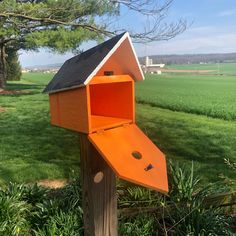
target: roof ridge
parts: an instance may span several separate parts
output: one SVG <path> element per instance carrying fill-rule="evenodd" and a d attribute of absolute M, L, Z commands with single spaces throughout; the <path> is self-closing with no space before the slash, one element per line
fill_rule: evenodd
<path fill-rule="evenodd" d="M 143 75 L 138 62 L 131 40 L 130 40 L 128 32 L 124 32 L 106 41 L 87 50 L 86 51 L 67 60 L 65 62 L 46 87 L 43 92 L 48 93 L 52 93 L 84 86 L 89 83 L 89 82 L 109 59 L 125 40 L 128 39 L 128 44 L 131 50 L 130 52 L 132 56 L 135 60 L 131 59 L 136 66 L 135 67 L 139 74 L 138 77 L 142 79 Z M 130 73 L 132 75 L 132 69 Z"/>

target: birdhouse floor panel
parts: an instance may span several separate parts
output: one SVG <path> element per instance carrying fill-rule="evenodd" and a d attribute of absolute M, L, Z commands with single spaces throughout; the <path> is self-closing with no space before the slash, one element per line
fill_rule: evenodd
<path fill-rule="evenodd" d="M 124 119 L 120 118 L 112 117 L 101 116 L 91 115 L 91 131 L 93 132 L 99 130 L 103 130 L 119 126 L 123 124 L 133 123 L 132 122 L 132 120 L 128 119 Z"/>

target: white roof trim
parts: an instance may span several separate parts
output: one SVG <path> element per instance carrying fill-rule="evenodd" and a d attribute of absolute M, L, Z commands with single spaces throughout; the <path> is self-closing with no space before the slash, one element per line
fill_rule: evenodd
<path fill-rule="evenodd" d="M 116 44 L 109 52 L 99 64 L 94 70 L 88 77 L 85 81 L 84 84 L 85 85 L 87 85 L 91 80 L 97 73 L 108 60 L 115 51 L 116 51 L 126 38 L 128 38 L 129 42 L 131 46 L 131 48 L 135 57 L 135 59 L 138 65 L 138 67 L 143 78 L 144 81 L 144 76 L 141 67 L 140 67 L 138 59 L 133 46 L 128 32 L 126 32 L 122 37 Z"/>
<path fill-rule="evenodd" d="M 126 32 L 122 37 L 116 44 L 109 52 L 99 64 L 94 70 L 88 77 L 83 84 L 77 85 L 71 87 L 59 89 L 47 92 L 48 93 L 50 94 L 63 91 L 69 90 L 81 87 L 88 84 L 91 80 L 97 73 L 108 60 L 112 55 L 120 46 L 124 41 L 126 38 L 128 39 L 134 56 L 139 69 L 141 75 L 143 80 L 144 80 L 145 76 L 144 78 L 143 72 L 141 68 L 139 63 L 138 58 L 135 51 L 130 37 L 128 32 Z"/>
<path fill-rule="evenodd" d="M 128 37 L 128 39 L 133 52 L 136 62 L 138 66 L 140 72 L 142 76 L 143 81 L 145 78 L 143 72 L 139 63 L 138 58 L 133 45 L 130 37 L 127 31 Z"/>

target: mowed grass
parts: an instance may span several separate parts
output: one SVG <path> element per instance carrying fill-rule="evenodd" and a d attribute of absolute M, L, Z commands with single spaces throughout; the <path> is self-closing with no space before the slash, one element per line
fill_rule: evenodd
<path fill-rule="evenodd" d="M 41 179 L 54 179 L 67 178 L 72 172 L 72 170 L 79 170 L 79 151 L 78 134 L 64 130 L 50 125 L 48 96 L 41 93 L 44 86 L 53 76 L 49 74 L 31 73 L 29 74 L 23 74 L 22 82 L 13 82 L 8 84 L 8 89 L 17 89 L 28 90 L 29 94 L 13 95 L 4 95 L 0 96 L 0 106 L 4 107 L 8 110 L 0 115 L 0 184 L 10 181 L 23 182 L 29 182 Z"/>
<path fill-rule="evenodd" d="M 78 135 L 73 132 L 56 127 L 50 125 L 48 96 L 41 93 L 44 87 L 53 76 L 49 74 L 44 74 L 31 73 L 24 74 L 21 82 L 11 82 L 8 86 L 9 89 L 21 89 L 31 91 L 27 94 L 11 95 L 4 95 L 0 96 L 0 106 L 4 107 L 8 110 L 0 115 L 0 185 L 10 181 L 23 182 L 31 182 L 41 179 L 56 179 L 67 178 L 71 174 L 72 170 L 79 172 L 79 148 Z M 236 180 L 235 172 L 231 171 L 224 163 L 224 158 L 229 158 L 233 161 L 236 161 L 236 121 L 230 121 L 208 117 L 200 115 L 174 111 L 171 109 L 164 109 L 155 102 L 153 106 L 149 106 L 147 100 L 142 104 L 137 104 L 136 110 L 137 116 L 137 122 L 142 129 L 160 148 L 166 154 L 167 158 L 190 164 L 193 159 L 197 174 L 203 178 L 204 183 L 215 182 L 219 180 L 223 181 L 222 175 L 233 180 Z M 174 96 L 171 91 L 181 91 L 186 97 L 186 105 L 194 96 L 189 95 L 191 86 L 181 90 L 176 90 L 177 82 L 172 77 L 168 78 L 161 77 L 161 79 L 148 79 L 142 83 L 137 83 L 137 100 L 143 99 L 154 96 L 164 102 L 170 95 Z M 193 87 L 198 84 L 197 78 L 191 77 Z M 187 78 L 180 80 L 184 86 L 184 81 L 188 84 Z M 158 94 L 162 93 L 163 98 Z"/>
<path fill-rule="evenodd" d="M 136 88 L 136 99 L 138 102 L 172 110 L 173 111 L 181 111 L 189 113 L 204 115 L 215 118 L 218 118 L 228 120 L 236 120 L 236 76 L 217 76 L 195 75 L 171 75 L 167 74 L 162 76 L 154 75 L 146 75 L 146 81 L 141 83 L 137 83 Z"/>
<path fill-rule="evenodd" d="M 195 173 L 203 180 L 202 184 L 213 183 L 218 181 L 223 182 L 228 178 L 236 183 L 236 176 L 235 172 L 227 167 L 224 163 L 224 158 L 229 158 L 231 161 L 236 162 L 236 121 L 228 121 L 212 118 L 208 118 L 204 116 L 173 111 L 156 107 L 152 107 L 148 105 L 138 104 L 137 107 L 137 121 L 142 130 L 148 135 L 161 150 L 165 153 L 168 160 L 178 161 L 186 164 L 190 167 L 193 160 Z"/>

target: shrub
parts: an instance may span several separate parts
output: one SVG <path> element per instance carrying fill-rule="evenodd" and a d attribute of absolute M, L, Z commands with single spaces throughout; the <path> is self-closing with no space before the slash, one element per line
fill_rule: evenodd
<path fill-rule="evenodd" d="M 119 235 L 133 236 L 166 235 L 199 235 L 203 236 L 208 235 L 231 235 L 229 224 L 230 218 L 226 216 L 218 209 L 212 206 L 205 200 L 207 196 L 213 195 L 217 192 L 225 190 L 217 185 L 217 189 L 211 186 L 203 189 L 199 186 L 200 179 L 195 177 L 193 172 L 195 168 L 181 167 L 177 164 L 170 163 L 169 167 L 171 174 L 169 178 L 170 182 L 170 193 L 168 197 L 151 190 L 136 186 L 124 184 L 124 182 L 118 186 L 119 226 Z M 50 190 L 36 185 L 30 186 L 10 183 L 8 187 L 4 189 L 0 189 L 0 235 L 13 236 L 50 236 L 83 235 L 83 212 L 81 208 L 81 189 L 78 178 L 74 178 L 68 185 L 63 188 L 55 190 Z"/>
<path fill-rule="evenodd" d="M 23 236 L 31 235 L 29 234 L 30 230 L 30 226 L 28 221 L 27 218 L 29 214 L 30 210 L 30 205 L 28 204 L 24 201 L 19 200 L 13 196 L 12 197 L 5 194 L 1 194 L 0 199 L 0 235 L 18 236 L 22 235 Z"/>
<path fill-rule="evenodd" d="M 138 215 L 138 216 L 134 218 L 129 220 L 123 219 L 120 221 L 119 228 L 119 235 L 124 236 L 149 236 L 153 234 L 154 230 L 153 231 L 154 227 L 155 219 L 153 216 L 151 218 L 150 215 Z"/>
<path fill-rule="evenodd" d="M 60 210 L 61 211 L 56 212 L 55 215 L 51 216 L 47 222 L 44 226 L 43 229 L 39 229 L 38 231 L 34 231 L 35 235 L 36 236 L 60 236 L 58 235 L 65 236 L 69 235 L 72 236 L 76 236 L 83 235 L 83 228 L 81 219 L 82 219 L 81 215 L 76 212 L 70 211 L 72 212 L 64 212 Z"/>
<path fill-rule="evenodd" d="M 169 163 L 170 177 L 169 175 L 170 189 L 169 196 L 164 196 L 153 191 L 139 187 L 127 187 L 119 190 L 119 204 L 122 209 L 123 216 L 121 217 L 119 231 L 125 235 L 148 235 L 144 233 L 149 231 L 149 235 L 185 235 L 199 235 L 203 236 L 207 235 L 231 235 L 229 224 L 230 218 L 224 215 L 221 210 L 211 206 L 208 201 L 206 205 L 205 200 L 207 196 L 211 196 L 226 189 L 217 185 L 217 188 L 211 185 L 204 188 L 199 187 L 200 179 L 194 176 L 194 171 L 193 162 L 191 168 L 187 166 L 181 167 L 177 164 Z M 141 218 L 134 216 L 133 212 L 140 213 L 143 221 L 142 222 L 144 228 L 140 228 Z M 149 212 L 148 216 L 144 215 Z"/>

